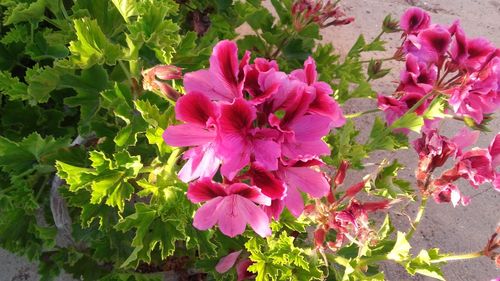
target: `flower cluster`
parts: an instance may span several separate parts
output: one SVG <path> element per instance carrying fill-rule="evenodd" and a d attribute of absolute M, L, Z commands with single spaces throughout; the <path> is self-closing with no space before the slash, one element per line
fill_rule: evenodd
<path fill-rule="evenodd" d="M 250 64 L 250 53 L 246 52 L 240 62 L 236 44 L 230 41 L 221 41 L 214 47 L 209 69 L 187 73 L 184 77 L 185 95 L 179 98 L 175 108 L 176 118 L 184 123 L 168 127 L 163 134 L 166 143 L 172 146 L 191 147 L 183 155 L 186 162 L 177 176 L 185 182 L 189 182 L 188 197 L 194 203 L 207 202 L 196 212 L 193 225 L 199 229 L 208 229 L 217 224 L 223 233 L 232 237 L 242 233 L 247 223 L 261 236 L 270 235 L 269 218 L 277 219 L 285 206 L 296 216 L 301 215 L 304 205 L 300 190 L 316 198 L 324 196 L 329 192 L 329 182 L 319 168 L 322 164 L 318 157 L 330 154 L 330 149 L 322 139 L 332 128 L 342 126 L 345 122 L 341 109 L 331 96 L 333 92 L 328 84 L 317 80 L 316 66 L 312 57 L 305 61 L 303 69 L 294 70 L 289 74 L 280 71 L 276 62 L 257 58 Z M 219 171 L 223 181 L 222 185 L 211 181 Z"/>
<path fill-rule="evenodd" d="M 362 181 L 346 189 L 344 194 L 341 198 L 336 199 L 332 196 L 328 196 L 328 205 L 318 201 L 313 205 L 306 206 L 306 211 L 309 216 L 314 218 L 318 225 L 314 233 L 314 239 L 316 247 L 321 250 L 326 249 L 333 251 L 339 250 L 344 244 L 347 241 L 363 244 L 372 240 L 373 236 L 373 231 L 370 227 L 368 214 L 375 211 L 390 209 L 391 204 L 396 203 L 396 201 L 392 202 L 387 200 L 367 202 L 360 202 L 355 197 L 365 186 L 366 182 Z M 335 234 L 335 241 L 330 241 L 327 238 L 330 231 Z"/>
<path fill-rule="evenodd" d="M 421 105 L 413 111 L 418 115 L 422 115 L 432 99 L 439 95 L 444 95 L 454 112 L 460 117 L 470 118 L 477 124 L 481 124 L 486 115 L 492 113 L 500 107 L 500 50 L 494 47 L 492 43 L 483 38 L 467 38 L 458 20 L 448 27 L 437 24 L 431 24 L 430 16 L 424 11 L 418 8 L 410 8 L 401 16 L 400 26 L 404 33 L 404 40 L 395 57 L 399 55 L 404 56 L 406 63 L 405 68 L 401 74 L 399 85 L 394 96 L 378 96 L 379 108 L 385 112 L 387 121 L 390 124 L 400 117 L 421 99 Z M 426 128 L 433 127 L 433 122 L 426 120 Z"/>
<path fill-rule="evenodd" d="M 338 1 L 334 1 L 312 0 L 298 0 L 293 3 L 291 13 L 295 30 L 299 32 L 308 25 L 314 22 L 319 25 L 320 28 L 324 28 L 331 26 L 346 25 L 354 21 L 354 17 L 344 17 L 346 16 L 343 10 L 337 5 Z"/>
<path fill-rule="evenodd" d="M 436 130 L 432 130 L 423 134 L 422 137 L 414 141 L 414 147 L 419 155 L 419 164 L 416 172 L 417 184 L 419 188 L 424 195 L 432 195 L 436 202 L 440 203 L 445 202 L 450 202 L 455 206 L 460 202 L 464 205 L 468 204 L 469 198 L 461 194 L 454 182 L 461 178 L 468 180 L 471 185 L 475 188 L 484 183 L 491 183 L 496 190 L 500 192 L 500 173 L 496 171 L 500 163 L 500 134 L 497 134 L 490 145 L 487 149 L 474 148 L 464 152 L 465 148 L 475 143 L 478 136 L 477 132 L 469 132 L 463 129 L 458 135 L 451 139 L 441 135 Z M 451 158 L 455 158 L 455 162 L 452 168 L 445 171 L 436 179 L 432 179 L 432 173 L 435 169 L 444 165 L 446 161 Z"/>

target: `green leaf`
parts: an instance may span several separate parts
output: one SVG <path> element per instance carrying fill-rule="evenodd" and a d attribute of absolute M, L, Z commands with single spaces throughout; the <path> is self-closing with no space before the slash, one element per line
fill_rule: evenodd
<path fill-rule="evenodd" d="M 14 142 L 5 138 L 0 135 L 0 165 L 3 171 L 19 174 L 31 169 L 37 164 L 43 164 L 49 166 L 54 163 L 58 151 L 69 146 L 69 141 L 67 138 L 59 139 L 55 139 L 52 137 L 42 138 L 38 133 L 33 133 L 19 142 Z"/>
<path fill-rule="evenodd" d="M 10 72 L 6 71 L 0 71 L 0 90 L 2 95 L 6 95 L 10 100 L 29 100 L 28 93 L 28 86 L 18 80 L 20 79 L 16 77 L 12 77 Z"/>
<path fill-rule="evenodd" d="M 392 150 L 406 148 L 408 147 L 408 139 L 405 134 L 399 133 L 394 133 L 392 129 L 388 128 L 382 120 L 378 117 L 376 117 L 370 134 L 370 138 L 366 146 L 370 151 L 377 150 Z"/>
<path fill-rule="evenodd" d="M 124 151 L 116 153 L 113 160 L 106 157 L 104 153 L 97 151 L 89 152 L 92 163 L 92 167 L 96 170 L 77 167 L 61 162 L 57 162 L 56 165 L 58 171 L 58 175 L 70 185 L 70 191 L 75 192 L 83 188 L 91 192 L 89 203 L 97 206 L 103 202 L 107 205 L 113 207 L 117 207 L 120 212 L 124 211 L 125 201 L 129 200 L 134 191 L 133 187 L 127 180 L 137 177 L 139 170 L 143 167 L 139 156 L 131 156 L 128 152 Z"/>
<path fill-rule="evenodd" d="M 50 93 L 58 87 L 59 81 L 59 73 L 56 69 L 48 67 L 40 68 L 37 64 L 32 68 L 27 70 L 25 78 L 28 83 L 28 90 L 29 100 L 30 104 L 43 103 L 47 102 L 50 97 Z"/>
<path fill-rule="evenodd" d="M 125 122 L 125 126 L 122 126 L 114 138 L 116 145 L 120 147 L 124 147 L 137 144 L 137 134 L 146 131 L 147 127 L 147 123 L 139 116 L 135 112 L 132 101 L 133 99 L 129 88 L 125 85 L 116 83 L 114 89 L 102 92 L 101 94 L 103 98 L 102 106 L 112 111 L 116 117 Z"/>
<path fill-rule="evenodd" d="M 135 213 L 125 218 L 118 223 L 115 228 L 124 232 L 135 228 L 136 232 L 132 244 L 134 250 L 124 263 L 120 267 L 127 267 L 132 264 L 135 268 L 139 261 L 151 262 L 151 253 L 157 246 L 161 252 L 161 259 L 163 260 L 174 252 L 175 248 L 175 242 L 185 238 L 185 232 L 180 220 L 172 218 L 164 222 L 159 215 L 157 209 L 142 203 L 137 203 L 135 206 Z"/>
<path fill-rule="evenodd" d="M 256 280 L 320 280 L 323 276 L 323 272 L 317 267 L 321 266 L 321 260 L 313 258 L 307 254 L 305 249 L 294 246 L 294 238 L 287 235 L 286 232 L 282 232 L 278 237 L 272 237 L 265 240 L 254 237 L 245 243 L 245 247 L 250 254 L 250 258 L 254 263 L 248 267 L 248 271 L 252 272 L 257 274 Z"/>
<path fill-rule="evenodd" d="M 45 59 L 58 59 L 63 58 L 69 55 L 69 51 L 65 45 L 67 43 L 64 39 L 66 38 L 57 38 L 58 35 L 53 34 L 55 33 L 45 32 L 39 32 L 34 35 L 34 40 L 28 44 L 26 48 L 26 52 L 32 59 L 37 61 Z"/>
<path fill-rule="evenodd" d="M 445 110 L 447 105 L 446 101 L 443 97 L 439 96 L 435 98 L 434 98 L 424 113 L 423 116 L 424 119 L 429 119 L 442 118 L 446 117 Z"/>
<path fill-rule="evenodd" d="M 393 249 L 387 254 L 387 258 L 395 261 L 400 262 L 404 261 L 408 259 L 410 254 L 409 253 L 411 247 L 407 240 L 406 239 L 406 235 L 403 233 L 398 231 L 397 234 L 396 242 Z"/>
<path fill-rule="evenodd" d="M 100 107 L 100 92 L 108 87 L 108 75 L 105 69 L 101 66 L 95 66 L 88 69 L 83 70 L 80 75 L 66 74 L 61 76 L 61 82 L 59 87 L 64 88 L 74 88 L 78 95 L 72 97 L 68 97 L 63 100 L 65 104 L 71 107 L 80 107 L 80 113 L 79 128 L 81 133 L 90 133 L 90 123 L 96 114 Z"/>
<path fill-rule="evenodd" d="M 417 133 L 420 133 L 421 128 L 424 124 L 424 122 L 423 117 L 418 115 L 414 112 L 408 114 L 404 114 L 401 118 L 397 119 L 391 126 L 391 128 L 395 129 L 400 128 L 406 128 L 413 131 Z"/>
<path fill-rule="evenodd" d="M 368 156 L 368 151 L 366 147 L 358 143 L 356 138 L 359 134 L 359 130 L 357 130 L 353 121 L 352 120 L 348 120 L 345 125 L 337 129 L 335 133 L 328 135 L 327 142 L 331 147 L 331 153 L 329 158 L 323 158 L 327 163 L 338 167 L 342 160 L 347 160 L 352 167 L 359 169 L 363 167 L 362 160 Z"/>
<path fill-rule="evenodd" d="M 253 30 L 258 30 L 260 29 L 264 31 L 268 31 L 272 28 L 274 20 L 274 18 L 270 12 L 265 8 L 261 8 L 256 10 L 252 13 L 249 13 L 246 18 L 247 23 L 251 26 Z"/>
<path fill-rule="evenodd" d="M 135 107 L 141 114 L 143 118 L 150 126 L 155 127 L 159 127 L 164 129 L 168 126 L 171 121 L 171 116 L 168 115 L 166 111 L 161 112 L 159 108 L 155 104 L 151 104 L 148 100 L 135 100 L 134 103 Z"/>
<path fill-rule="evenodd" d="M 445 280 L 444 276 L 441 270 L 441 265 L 444 263 L 438 263 L 432 262 L 446 256 L 439 254 L 439 249 L 433 248 L 428 251 L 424 249 L 420 251 L 419 255 L 407 263 L 405 264 L 405 268 L 411 275 L 415 275 L 416 273 L 430 277 L 440 280 Z"/>
<path fill-rule="evenodd" d="M 73 22 L 77 37 L 77 41 L 71 41 L 69 48 L 71 52 L 70 62 L 80 68 L 86 69 L 96 64 L 103 64 L 114 65 L 118 59 L 123 58 L 123 51 L 120 46 L 120 45 L 112 43 L 105 35 L 98 24 L 96 20 L 85 18 L 73 20 Z"/>
<path fill-rule="evenodd" d="M 43 18 L 45 10 L 46 5 L 44 0 L 38 0 L 31 3 L 20 3 L 8 10 L 7 15 L 4 19 L 4 25 L 8 25 L 23 22 L 29 22 L 33 24 L 40 22 Z"/>
<path fill-rule="evenodd" d="M 126 22 L 128 22 L 130 17 L 132 16 L 136 16 L 138 13 L 138 4 L 136 0 L 112 0 L 113 3 L 120 13 Z"/>
<path fill-rule="evenodd" d="M 378 172 L 375 179 L 370 181 L 368 192 L 375 195 L 384 197 L 390 199 L 395 199 L 402 196 L 414 201 L 414 193 L 409 182 L 397 177 L 398 171 L 405 167 L 396 160 L 394 160 L 391 164 L 387 165 L 387 162 L 384 162 Z"/>

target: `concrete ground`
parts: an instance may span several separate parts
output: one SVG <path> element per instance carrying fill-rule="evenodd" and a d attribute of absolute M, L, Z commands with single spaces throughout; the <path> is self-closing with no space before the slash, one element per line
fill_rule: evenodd
<path fill-rule="evenodd" d="M 500 0 L 431 0 L 427 1 L 413 0 L 345 0 L 341 2 L 348 14 L 356 17 L 356 21 L 348 26 L 330 28 L 324 32 L 324 40 L 332 41 L 341 53 L 346 53 L 355 40 L 355 36 L 362 31 L 368 40 L 379 33 L 381 23 L 386 14 L 392 13 L 397 19 L 405 9 L 411 6 L 418 6 L 428 11 L 434 23 L 450 24 L 456 19 L 460 19 L 466 34 L 471 37 L 484 36 L 500 47 Z M 455 208 L 447 204 L 439 205 L 431 202 L 419 228 L 412 240 L 413 252 L 417 253 L 423 248 L 440 247 L 442 252 L 450 252 L 463 253 L 481 250 L 499 222 L 500 218 L 500 193 L 493 191 L 487 186 L 482 186 L 478 191 L 474 190 L 463 181 L 460 190 L 473 197 L 469 206 Z M 495 269 L 494 263 L 485 257 L 472 260 L 452 263 L 444 267 L 446 281 L 487 281 L 500 276 L 500 270 Z M 0 249 L 0 281 L 32 281 L 40 279 L 36 273 L 36 267 L 25 260 Z M 408 167 L 400 173 L 411 180 L 416 163 L 416 154 L 411 150 L 395 154 L 378 154 L 374 157 L 396 157 Z M 391 264 L 387 264 L 383 266 L 388 281 L 409 280 L 436 280 L 420 276 L 409 277 L 401 267 Z M 395 72 L 389 77 L 375 84 L 378 92 L 389 94 L 395 89 L 400 65 L 394 64 Z M 344 110 L 349 113 L 375 108 L 373 101 L 350 101 Z M 493 132 L 488 134 L 482 134 L 476 146 L 486 147 L 494 135 L 500 131 L 500 118 L 491 123 L 490 128 Z M 454 121 L 443 126 L 442 132 L 450 137 L 462 125 Z M 370 128 L 370 121 L 373 117 L 367 116 L 357 120 L 358 124 Z M 396 47 L 399 42 L 398 36 L 387 36 L 389 46 Z M 396 225 L 407 226 L 406 219 L 399 215 L 396 219 Z M 60 277 L 59 281 L 73 280 L 67 277 Z M 383 58 L 388 54 L 379 53 L 377 57 Z M 408 213 L 412 216 L 416 210 L 410 209 Z"/>

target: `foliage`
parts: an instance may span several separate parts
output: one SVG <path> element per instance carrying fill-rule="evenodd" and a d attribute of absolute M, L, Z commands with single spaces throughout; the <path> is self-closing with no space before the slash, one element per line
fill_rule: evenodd
<path fill-rule="evenodd" d="M 173 271 L 184 278 L 233 280 L 244 273 L 232 268 L 220 273 L 217 267 L 223 257 L 242 250 L 235 264 L 250 262 L 243 272 L 257 280 L 384 280 L 377 264 L 384 259 L 399 263 L 411 275 L 420 274 L 444 280 L 440 267 L 453 257 L 433 249 L 422 249 L 416 257 L 410 253 L 412 235 L 421 218 L 417 216 L 410 230 L 396 232 L 389 215 L 380 223 L 368 219 L 370 212 L 388 209 L 402 201 L 413 201 L 421 194 L 423 206 L 431 196 L 443 202 L 466 202 L 466 198 L 453 188 L 453 181 L 465 177 L 475 186 L 477 179 L 498 184 L 498 180 L 477 174 L 483 171 L 468 170 L 466 174 L 452 174 L 453 169 L 436 178 L 430 176 L 438 166 L 435 153 L 420 149 L 416 189 L 397 175 L 405 167 L 397 161 L 385 160 L 363 178 L 361 184 L 346 188 L 342 187 L 347 167 L 360 170 L 374 165 L 369 162 L 377 150 L 392 151 L 409 148 L 408 130 L 420 133 L 428 122 L 452 117 L 477 130 L 484 130 L 491 117 L 485 108 L 480 121 L 470 112 L 449 113 L 452 108 L 448 94 L 433 90 L 416 102 L 425 105 L 425 110 L 418 110 L 418 104 L 403 104 L 400 97 L 405 85 L 399 86 L 393 98 L 406 110 L 392 121 L 376 117 L 364 141 L 353 118 L 372 112 L 346 115 L 346 123 L 330 131 L 323 139 L 330 151 L 314 171 L 328 179 L 328 194 L 321 198 L 302 196 L 306 207 L 303 215 L 296 217 L 286 209 L 269 223 L 273 234 L 263 239 L 248 229 L 241 235 L 231 239 L 218 229 L 199 230 L 193 226 L 199 206 L 188 201 L 188 185 L 177 176 L 186 159 L 186 149 L 167 145 L 162 137 L 166 128 L 178 124 L 175 106 L 177 97 L 187 93 L 177 71 L 187 73 L 208 67 L 213 47 L 223 39 L 236 40 L 240 59 L 248 49 L 254 56 L 276 61 L 285 73 L 300 69 L 309 57 L 315 60 L 318 80 L 327 83 L 335 91 L 330 97 L 342 105 L 350 99 L 377 97 L 369 82 L 389 74 L 379 59 L 362 60 L 376 51 L 385 50 L 384 33 L 399 32 L 397 23 L 389 16 L 384 19 L 381 33 L 371 41 L 360 35 L 345 57 L 341 57 L 332 44 L 321 43 L 321 29 L 349 23 L 352 19 L 344 17 L 337 2 L 307 10 L 309 1 L 271 0 L 276 16 L 260 1 L 204 0 L 175 1 L 171 0 L 0 0 L 1 25 L 0 38 L 0 247 L 37 262 L 42 280 L 54 280 L 63 270 L 80 280 L 161 280 L 163 271 Z M 466 157 L 471 150 L 454 153 L 457 167 L 474 160 Z M 481 152 L 491 161 L 498 155 L 495 142 Z M 461 83 L 456 79 L 439 83 L 439 90 L 446 91 Z M 359 192 L 380 201 L 359 202 L 355 196 Z M 237 34 L 237 28 L 247 24 L 252 30 L 247 34 Z M 167 80 L 158 65 L 170 65 Z M 483 255 L 499 259 L 494 252 L 485 250 Z M 273 116 L 282 121 L 284 112 L 278 110 Z M 245 178 L 244 184 L 258 185 Z M 218 173 L 214 178 L 220 181 L 223 177 Z M 437 137 L 445 145 L 447 138 Z"/>

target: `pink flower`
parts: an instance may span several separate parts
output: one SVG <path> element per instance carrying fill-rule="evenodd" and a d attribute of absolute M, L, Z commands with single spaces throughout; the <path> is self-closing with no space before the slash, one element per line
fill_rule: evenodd
<path fill-rule="evenodd" d="M 273 140 L 273 137 L 277 136 L 278 132 L 272 129 L 253 129 L 253 123 L 256 118 L 256 109 L 248 102 L 238 97 L 232 104 L 225 104 L 221 106 L 221 115 L 218 123 L 220 136 L 219 148 L 219 152 L 222 157 L 223 161 L 221 169 L 222 174 L 232 180 L 241 169 L 250 163 L 250 158 L 254 157 L 256 163 L 269 170 L 276 170 L 278 167 L 278 158 L 281 154 L 280 145 Z"/>
<path fill-rule="evenodd" d="M 414 149 L 416 150 L 419 155 L 420 162 L 425 162 L 425 167 L 420 167 L 424 173 L 432 172 L 435 168 L 443 166 L 449 157 L 453 157 L 457 152 L 458 146 L 447 138 L 441 135 L 435 130 L 430 130 L 432 131 L 422 133 L 422 137 L 418 139 L 413 142 Z"/>
<path fill-rule="evenodd" d="M 475 38 L 467 41 L 467 58 L 465 64 L 469 72 L 477 71 L 481 70 L 495 52 L 497 50 L 493 44 L 488 40 L 484 38 Z M 498 53 L 496 56 L 498 57 Z"/>
<path fill-rule="evenodd" d="M 411 54 L 417 57 L 420 61 L 428 63 L 437 63 L 441 60 L 443 55 L 447 52 L 451 43 L 451 35 L 449 31 L 445 28 L 439 25 L 435 25 L 419 32 L 418 35 L 410 35 L 405 42 L 403 47 L 406 52 Z"/>
<path fill-rule="evenodd" d="M 258 104 L 263 102 L 276 93 L 283 82 L 282 80 L 286 78 L 286 74 L 278 71 L 278 66 L 275 60 L 269 61 L 262 58 L 255 58 L 254 63 L 244 67 L 245 77 L 244 88 L 252 97 L 252 102 Z"/>
<path fill-rule="evenodd" d="M 175 109 L 177 119 L 185 122 L 184 124 L 171 126 L 166 129 L 163 134 L 164 141 L 169 145 L 182 147 L 187 146 L 197 146 L 189 150 L 184 155 L 184 159 L 189 159 L 181 170 L 179 174 L 180 179 L 186 182 L 202 177 L 211 177 L 216 173 L 221 159 L 215 154 L 215 144 L 217 135 L 215 122 L 218 118 L 219 112 L 217 105 L 212 102 L 204 95 L 196 92 L 192 92 L 180 98 L 177 102 Z"/>
<path fill-rule="evenodd" d="M 292 71 L 290 75 L 291 79 L 300 81 L 305 83 L 309 86 L 305 90 L 314 93 L 315 97 L 309 106 L 309 112 L 325 116 L 331 119 L 331 127 L 339 127 L 345 124 L 346 121 L 341 109 L 335 100 L 334 100 L 329 96 L 334 93 L 329 84 L 317 80 L 318 74 L 317 74 L 315 61 L 310 56 L 304 63 L 304 68 Z"/>
<path fill-rule="evenodd" d="M 184 85 L 187 93 L 198 92 L 203 93 L 211 99 L 218 101 L 232 102 L 236 98 L 243 97 L 242 91 L 244 82 L 244 68 L 248 63 L 250 54 L 246 52 L 241 62 L 238 62 L 238 50 L 236 44 L 231 41 L 225 40 L 219 42 L 214 48 L 210 61 L 210 68 L 207 70 L 201 70 L 185 74 Z"/>
<path fill-rule="evenodd" d="M 401 29 L 407 34 L 417 33 L 422 30 L 428 28 L 430 24 L 430 16 L 425 11 L 421 9 L 416 7 L 412 7 L 405 11 L 405 13 L 401 16 L 400 23 Z"/>
<path fill-rule="evenodd" d="M 286 206 L 294 216 L 299 217 L 304 208 L 304 203 L 301 195 L 299 191 L 305 192 L 314 198 L 320 198 L 328 194 L 330 186 L 326 178 L 320 171 L 313 169 L 314 166 L 322 165 L 321 161 L 313 160 L 314 161 L 298 162 L 290 166 L 281 166 L 277 173 L 287 186 L 287 195 L 284 200 Z"/>
<path fill-rule="evenodd" d="M 468 205 L 470 201 L 470 198 L 466 196 L 462 195 L 462 194 L 456 185 L 449 183 L 446 184 L 442 186 L 436 186 L 436 190 L 433 193 L 433 197 L 436 203 L 447 203 L 451 202 L 455 208 L 457 206 L 459 202 L 464 206 Z"/>
<path fill-rule="evenodd" d="M 270 198 L 262 194 L 259 188 L 241 183 L 234 183 L 225 188 L 222 184 L 215 183 L 207 179 L 203 179 L 189 185 L 187 195 L 189 200 L 194 203 L 206 202 L 202 207 L 198 209 L 195 215 L 193 224 L 197 229 L 204 230 L 209 229 L 218 223 L 220 231 L 229 237 L 234 237 L 244 232 L 247 222 L 256 233 L 263 237 L 269 236 L 271 233 L 269 226 L 269 220 L 265 212 L 258 206 L 254 204 L 268 205 L 272 204 Z"/>
<path fill-rule="evenodd" d="M 398 91 L 411 92 L 415 92 L 425 94 L 429 92 L 433 89 L 437 79 L 437 71 L 438 69 L 436 65 L 427 65 L 426 63 L 418 61 L 418 58 L 411 54 L 408 54 L 406 58 L 406 68 L 401 74 L 401 82 L 397 90 Z"/>
<path fill-rule="evenodd" d="M 451 89 L 451 96 L 449 99 L 449 103 L 452 107 L 454 111 L 460 115 L 468 116 L 472 118 L 477 124 L 481 124 L 485 114 L 494 113 L 500 106 L 500 57 L 495 57 L 488 63 L 482 71 L 471 74 L 463 84 L 455 88 Z"/>
<path fill-rule="evenodd" d="M 459 22 L 457 19 L 450 28 L 450 32 L 454 37 L 451 44 L 450 53 L 453 62 L 460 68 L 465 68 L 465 62 L 468 57 L 468 44 L 467 39 L 465 33 L 461 27 Z"/>

